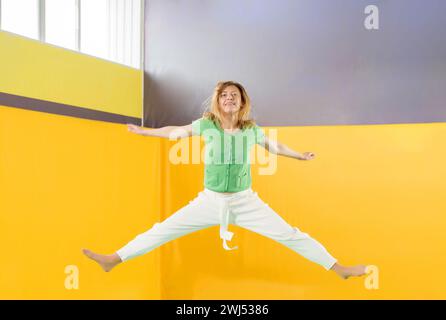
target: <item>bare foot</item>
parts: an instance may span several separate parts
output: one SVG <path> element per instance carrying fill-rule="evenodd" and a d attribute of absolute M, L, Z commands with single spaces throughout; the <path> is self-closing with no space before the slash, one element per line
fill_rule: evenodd
<path fill-rule="evenodd" d="M 342 266 L 336 263 L 331 269 L 332 270 L 336 272 L 338 276 L 339 276 L 343 279 L 347 279 L 352 276 L 361 276 L 366 274 L 366 266 L 364 265 L 360 265 L 348 267 Z"/>
<path fill-rule="evenodd" d="M 102 268 L 105 272 L 109 272 L 110 271 L 117 265 L 122 262 L 120 258 L 116 253 L 111 255 L 103 255 L 95 253 L 87 249 L 82 249 L 82 252 L 89 258 L 97 262 Z"/>

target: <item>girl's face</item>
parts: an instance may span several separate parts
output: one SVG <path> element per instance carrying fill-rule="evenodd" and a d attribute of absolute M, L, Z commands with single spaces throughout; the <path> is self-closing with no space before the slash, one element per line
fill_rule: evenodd
<path fill-rule="evenodd" d="M 239 90 L 236 86 L 232 85 L 230 85 L 225 88 L 221 93 L 219 97 L 219 105 L 221 112 L 229 114 L 236 113 L 240 110 L 241 106 L 241 94 Z"/>

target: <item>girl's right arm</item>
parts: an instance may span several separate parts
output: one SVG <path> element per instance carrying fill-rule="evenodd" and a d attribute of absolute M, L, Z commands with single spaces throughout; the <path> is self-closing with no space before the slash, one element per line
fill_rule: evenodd
<path fill-rule="evenodd" d="M 141 127 L 131 124 L 127 124 L 128 130 L 129 131 L 140 135 L 147 136 L 160 137 L 165 138 L 176 139 L 188 137 L 192 135 L 192 126 L 191 124 L 184 126 L 167 126 L 155 129 L 145 129 Z"/>

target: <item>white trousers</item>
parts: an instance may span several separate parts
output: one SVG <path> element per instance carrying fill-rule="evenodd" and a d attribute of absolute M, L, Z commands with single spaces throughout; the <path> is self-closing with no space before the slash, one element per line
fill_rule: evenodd
<path fill-rule="evenodd" d="M 237 247 L 230 248 L 227 243 L 234 234 L 228 230 L 229 224 L 234 224 L 272 239 L 288 247 L 299 254 L 329 270 L 337 261 L 322 245 L 307 234 L 302 232 L 296 227 L 291 226 L 264 202 L 258 196 L 251 188 L 243 191 L 225 195 L 205 188 L 196 198 L 190 201 L 188 205 L 184 206 L 160 223 L 156 223 L 147 231 L 138 235 L 127 244 L 116 252 L 123 261 L 142 255 L 158 247 L 167 242 L 188 234 L 211 226 L 220 225 L 220 237 L 223 242 L 223 247 L 227 250 L 237 249 Z"/>

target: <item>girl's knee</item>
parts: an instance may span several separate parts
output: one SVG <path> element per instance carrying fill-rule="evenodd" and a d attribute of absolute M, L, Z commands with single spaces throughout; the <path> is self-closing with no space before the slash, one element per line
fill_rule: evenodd
<path fill-rule="evenodd" d="M 284 240 L 298 240 L 309 239 L 310 237 L 307 233 L 303 232 L 298 228 L 296 227 L 292 227 L 289 233 L 285 234 L 284 236 Z"/>
<path fill-rule="evenodd" d="M 161 227 L 162 223 L 154 223 L 149 229 L 144 232 L 141 233 L 136 236 L 138 238 L 146 236 L 156 232 L 159 232 Z"/>

